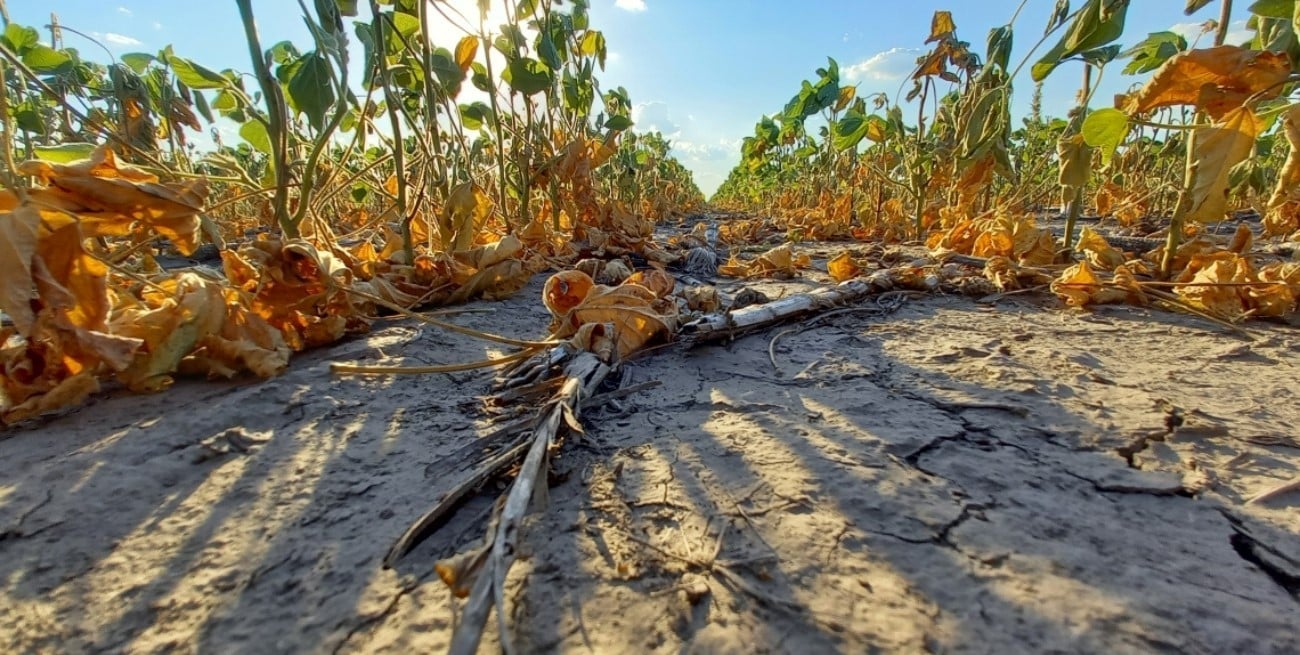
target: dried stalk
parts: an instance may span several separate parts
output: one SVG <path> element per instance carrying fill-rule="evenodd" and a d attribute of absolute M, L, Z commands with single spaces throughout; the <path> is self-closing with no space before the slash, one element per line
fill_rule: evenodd
<path fill-rule="evenodd" d="M 747 307 L 733 311 L 710 314 L 682 326 L 680 332 L 684 340 L 694 343 L 705 343 L 730 338 L 738 334 L 763 328 L 821 309 L 859 300 L 873 294 L 888 290 L 893 286 L 886 278 L 873 276 L 863 279 L 849 280 L 836 286 L 805 293 L 796 294 L 771 302 Z"/>
<path fill-rule="evenodd" d="M 490 535 L 492 542 L 491 554 L 485 561 L 454 631 L 449 652 L 453 655 L 472 655 L 477 650 L 491 607 L 497 604 L 498 620 L 504 629 L 504 611 L 502 593 L 503 581 L 516 556 L 521 525 L 533 496 L 545 488 L 545 466 L 548 449 L 563 424 L 573 419 L 580 410 L 583 398 L 588 397 L 612 370 L 591 353 L 581 353 L 565 368 L 563 388 L 544 412 L 545 417 L 533 433 L 530 446 L 519 473 L 506 498 L 499 521 Z M 501 634 L 503 650 L 510 652 L 508 635 Z"/>

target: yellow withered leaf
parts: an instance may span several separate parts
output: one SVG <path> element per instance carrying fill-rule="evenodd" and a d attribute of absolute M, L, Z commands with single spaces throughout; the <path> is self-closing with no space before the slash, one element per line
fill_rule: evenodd
<path fill-rule="evenodd" d="M 544 285 L 543 294 L 543 302 L 546 308 L 556 317 L 563 316 L 580 304 L 586 297 L 595 283 L 588 275 L 579 271 L 562 271 L 550 277 Z"/>
<path fill-rule="evenodd" d="M 1080 262 L 1062 272 L 1059 278 L 1051 284 L 1051 290 L 1059 296 L 1069 305 L 1075 307 L 1083 307 L 1089 304 L 1092 294 L 1100 288 L 1101 283 L 1087 262 Z"/>
<path fill-rule="evenodd" d="M 1266 205 L 1267 209 L 1263 220 L 1264 236 L 1285 236 L 1300 228 L 1300 102 L 1291 105 L 1281 117 L 1282 131 L 1290 147 L 1286 161 L 1280 172 L 1274 189 Z"/>
<path fill-rule="evenodd" d="M 519 238 L 513 235 L 508 235 L 495 242 L 469 250 L 452 253 L 453 257 L 459 262 L 476 269 L 483 269 L 508 259 L 517 258 L 523 249 L 523 244 Z"/>
<path fill-rule="evenodd" d="M 841 282 L 858 277 L 861 273 L 862 269 L 848 252 L 845 251 L 828 261 L 827 266 L 829 276 L 837 282 Z"/>
<path fill-rule="evenodd" d="M 1250 251 L 1254 242 L 1254 236 L 1252 231 L 1246 223 L 1239 223 L 1228 248 L 1229 251 L 1239 254 L 1243 254 Z"/>
<path fill-rule="evenodd" d="M 1251 108 L 1240 107 L 1225 114 L 1221 121 L 1209 127 L 1199 128 L 1192 156 L 1192 164 L 1195 168 L 1195 176 L 1191 192 L 1191 207 L 1187 215 L 1187 220 L 1197 222 L 1217 221 L 1222 219 L 1226 210 L 1230 170 L 1253 152 L 1261 127 L 1261 122 Z"/>
<path fill-rule="evenodd" d="M 462 73 L 468 73 L 478 51 L 479 41 L 478 37 L 472 36 L 464 36 L 458 43 L 455 50 L 455 56 L 456 62 Z"/>
<path fill-rule="evenodd" d="M 529 274 L 522 261 L 515 259 L 506 259 L 492 264 L 476 272 L 451 294 L 447 302 L 454 303 L 461 302 L 480 296 L 489 300 L 507 297 L 520 289 L 528 282 Z"/>
<path fill-rule="evenodd" d="M 1130 291 L 1105 285 L 1100 278 L 1096 275 L 1086 260 L 1066 269 L 1051 285 L 1051 290 L 1059 296 L 1070 306 L 1083 308 L 1089 305 L 1122 303 L 1127 301 Z"/>
<path fill-rule="evenodd" d="M 1191 278 L 1188 286 L 1177 287 L 1177 294 L 1183 301 L 1212 315 L 1230 321 L 1243 320 L 1247 315 L 1240 292 L 1242 288 L 1234 285 L 1239 283 L 1252 281 L 1248 261 L 1234 256 L 1227 258 L 1215 258 L 1199 269 Z"/>
<path fill-rule="evenodd" d="M 590 277 L 579 271 L 565 271 L 552 276 L 543 287 L 543 302 L 553 315 L 552 331 L 555 337 L 566 338 L 574 335 L 587 324 L 610 324 L 613 329 L 613 337 L 619 357 L 625 357 L 656 337 L 670 335 L 676 327 L 677 318 L 672 303 L 660 302 L 654 291 L 635 284 L 610 287 L 594 284 Z"/>
<path fill-rule="evenodd" d="M 1216 120 L 1223 119 L 1231 112 L 1241 107 L 1250 96 L 1263 92 L 1262 98 L 1275 97 L 1281 89 L 1281 84 L 1292 72 L 1286 53 L 1246 49 L 1230 45 L 1179 52 L 1165 62 L 1142 89 L 1130 95 L 1117 97 L 1116 107 L 1131 115 L 1142 114 L 1158 108 L 1177 105 L 1195 105 Z"/>
<path fill-rule="evenodd" d="M 1250 302 L 1259 316 L 1284 316 L 1297 310 L 1297 301 L 1300 297 L 1300 263 L 1292 262 L 1278 262 L 1265 267 L 1258 273 L 1258 278 L 1267 284 L 1260 287 L 1253 287 L 1249 290 Z"/>
<path fill-rule="evenodd" d="M 51 187 L 34 196 L 34 201 L 51 202 L 51 206 L 77 213 L 83 220 L 82 234 L 87 237 L 126 235 L 137 221 L 167 238 L 184 254 L 192 254 L 197 247 L 201 237 L 201 220 L 197 215 L 202 211 L 208 191 L 208 182 L 202 178 L 175 183 L 161 184 L 156 176 L 141 170 L 119 164 L 112 150 L 103 144 L 88 159 L 66 165 L 34 160 L 19 165 L 19 170 Z"/>
<path fill-rule="evenodd" d="M 1084 254 L 1091 265 L 1099 269 L 1109 271 L 1114 270 L 1126 261 L 1123 253 L 1115 249 L 1098 233 L 1090 227 L 1084 226 L 1076 244 L 1076 250 Z"/>
<path fill-rule="evenodd" d="M 118 378 L 131 389 L 137 391 L 156 391 L 167 388 L 172 382 L 171 374 L 177 370 L 182 359 L 193 351 L 201 340 L 219 331 L 226 320 L 226 308 L 221 285 L 191 273 L 184 273 L 160 283 L 161 291 L 151 289 L 143 294 L 141 305 L 124 309 L 113 317 L 113 333 L 143 340 L 144 346 L 129 367 L 119 373 Z"/>
<path fill-rule="evenodd" d="M 444 247 L 449 251 L 467 250 L 473 245 L 476 234 L 488 220 L 492 211 L 492 202 L 485 192 L 472 182 L 464 182 L 453 189 L 448 198 L 438 222 L 439 236 Z"/>
<path fill-rule="evenodd" d="M 955 33 L 956 29 L 954 20 L 950 11 L 940 10 L 934 13 L 932 17 L 931 33 L 926 41 L 926 44 L 940 40 Z"/>
<path fill-rule="evenodd" d="M 84 250 L 83 237 L 77 224 L 70 222 L 47 234 L 42 234 L 36 250 L 36 258 L 33 262 L 33 276 L 37 292 L 44 304 L 78 328 L 101 331 L 105 328 L 111 306 L 108 294 L 107 267 Z"/>
<path fill-rule="evenodd" d="M 23 206 L 0 214 L 0 308 L 12 319 L 20 334 L 29 337 L 35 322 L 35 315 L 31 303 L 35 296 L 31 262 L 35 256 L 41 219 L 39 211 L 30 206 Z"/>
<path fill-rule="evenodd" d="M 659 298 L 664 298 L 672 293 L 676 285 L 676 280 L 664 270 L 656 268 L 636 272 L 625 280 L 621 284 L 637 284 L 650 290 Z"/>
<path fill-rule="evenodd" d="M 218 332 L 204 336 L 198 340 L 196 349 L 182 360 L 179 370 L 183 373 L 229 378 L 246 370 L 261 378 L 269 378 L 279 374 L 287 368 L 291 351 L 280 332 L 250 309 L 242 292 L 235 289 L 221 289 L 225 307 L 224 319 Z"/>
<path fill-rule="evenodd" d="M 62 380 L 47 392 L 30 398 L 12 407 L 6 407 L 0 402 L 0 422 L 8 424 L 16 423 L 52 411 L 80 404 L 89 396 L 99 390 L 99 384 L 91 371 L 85 371 Z"/>

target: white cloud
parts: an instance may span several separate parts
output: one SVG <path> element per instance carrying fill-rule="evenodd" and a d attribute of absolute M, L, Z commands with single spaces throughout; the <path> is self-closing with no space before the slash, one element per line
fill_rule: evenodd
<path fill-rule="evenodd" d="M 641 12 L 646 11 L 647 8 L 644 0 L 615 0 L 615 6 L 620 9 L 631 12 Z"/>
<path fill-rule="evenodd" d="M 1200 41 L 1197 45 L 1204 47 L 1212 44 L 1214 30 L 1205 31 L 1211 21 L 1204 22 L 1187 22 L 1177 23 L 1169 27 L 1168 31 L 1180 34 L 1191 44 Z M 1230 23 L 1224 43 L 1233 45 L 1243 43 L 1253 37 L 1253 31 L 1246 29 L 1246 20 L 1238 20 Z"/>
<path fill-rule="evenodd" d="M 129 17 L 133 15 L 133 12 L 129 9 L 125 7 L 119 6 L 117 8 L 117 12 Z"/>
<path fill-rule="evenodd" d="M 155 20 L 152 24 L 153 29 L 156 30 L 163 30 L 163 26 L 160 22 L 156 21 Z"/>
<path fill-rule="evenodd" d="M 633 119 L 637 130 L 642 132 L 651 131 L 658 131 L 665 135 L 670 137 L 680 132 L 680 127 L 672 120 L 667 104 L 662 102 L 649 102 L 636 105 L 633 109 Z"/>
<path fill-rule="evenodd" d="M 918 49 L 896 47 L 876 54 L 860 62 L 844 68 L 842 72 L 844 78 L 853 81 L 875 80 L 880 81 L 897 80 L 908 74 L 916 66 L 915 61 L 922 51 Z"/>
<path fill-rule="evenodd" d="M 110 32 L 105 34 L 104 35 L 104 40 L 112 44 L 128 46 L 133 46 L 142 45 L 142 42 L 134 38 L 127 36 Z"/>
<path fill-rule="evenodd" d="M 683 159 L 694 162 L 730 160 L 735 157 L 739 149 L 739 144 L 721 140 L 716 144 L 698 143 L 682 140 L 673 140 L 673 149 L 683 155 Z"/>
<path fill-rule="evenodd" d="M 607 63 L 611 64 L 620 62 L 622 59 L 622 54 L 616 51 L 608 51 L 606 57 Z"/>

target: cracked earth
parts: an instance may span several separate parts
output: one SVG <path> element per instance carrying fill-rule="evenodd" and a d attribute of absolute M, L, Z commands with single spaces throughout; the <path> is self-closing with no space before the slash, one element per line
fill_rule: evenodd
<path fill-rule="evenodd" d="M 1252 324 L 1257 340 L 1248 343 L 1198 319 L 1128 307 L 1074 314 L 1024 296 L 989 307 L 961 297 L 914 299 L 889 316 L 841 315 L 781 338 L 769 363 L 771 331 L 693 350 L 665 349 L 625 365 L 622 383 L 664 382 L 583 417 L 588 431 L 554 459 L 549 504 L 528 524 L 521 558 L 506 581 L 512 640 L 520 652 L 675 653 L 825 652 L 1064 653 L 1300 653 L 1300 491 L 1250 505 L 1245 501 L 1300 475 L 1300 410 L 1294 389 L 1300 332 L 1284 325 Z M 476 438 L 492 431 L 478 401 L 490 384 L 485 374 L 364 379 L 331 377 L 330 360 L 444 363 L 480 359 L 494 352 L 430 328 L 388 321 L 367 338 L 305 355 L 283 377 L 264 383 L 185 382 L 158 396 L 110 395 L 81 410 L 0 435 L 0 645 L 3 652 L 403 653 L 445 650 L 456 603 L 431 569 L 434 562 L 478 541 L 502 481 L 493 481 L 393 570 L 381 568 L 387 546 L 441 494 L 472 472 Z M 457 321 L 521 337 L 535 337 L 546 322 L 538 280 L 520 295 Z M 809 281 L 759 284 L 770 297 L 807 288 Z M 500 648 L 491 628 L 481 650 Z"/>

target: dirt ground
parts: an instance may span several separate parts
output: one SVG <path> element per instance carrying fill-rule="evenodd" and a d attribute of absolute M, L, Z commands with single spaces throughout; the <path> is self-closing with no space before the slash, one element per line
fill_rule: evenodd
<path fill-rule="evenodd" d="M 827 652 L 936 653 L 1300 653 L 1300 491 L 1252 505 L 1245 500 L 1300 475 L 1300 406 L 1295 388 L 1300 332 L 1288 326 L 1256 322 L 1251 343 L 1197 318 L 1121 306 L 1084 314 L 1058 309 L 1050 297 L 1014 296 L 989 307 L 960 296 L 912 299 L 891 315 L 845 314 L 781 338 L 769 363 L 770 330 L 718 346 L 666 348 L 625 365 L 621 384 L 665 383 L 584 416 L 586 439 L 570 441 L 556 461 L 549 506 L 534 515 L 505 591 L 517 652 L 674 653 Z M 471 361 L 499 351 L 434 328 L 392 320 L 378 324 L 370 336 L 302 356 L 278 380 L 222 384 L 188 380 L 159 395 L 108 394 L 81 409 L 0 435 L 0 651 L 7 653 L 416 653 L 445 651 L 457 603 L 431 569 L 436 561 L 481 540 L 490 506 L 505 483 L 495 481 L 391 571 L 380 564 L 391 542 L 473 465 L 454 455 L 491 429 L 479 402 L 491 383 L 487 373 L 369 378 L 333 377 L 330 360 L 423 364 Z M 547 325 L 538 279 L 517 296 L 454 320 L 514 336 L 538 337 Z M 773 297 L 818 283 L 808 279 L 758 285 Z M 493 618 L 481 651 L 499 650 Z"/>

